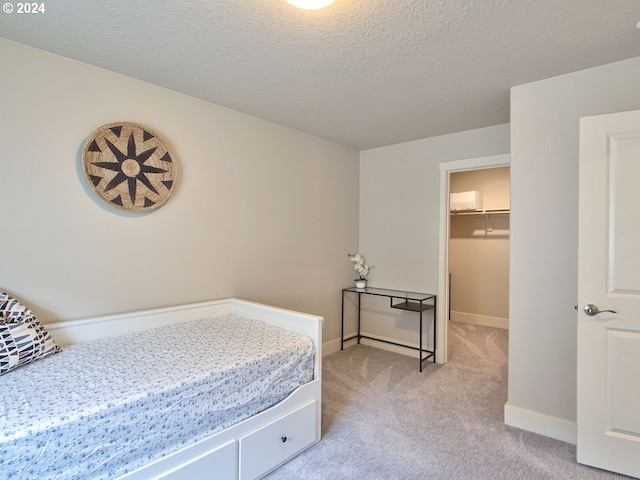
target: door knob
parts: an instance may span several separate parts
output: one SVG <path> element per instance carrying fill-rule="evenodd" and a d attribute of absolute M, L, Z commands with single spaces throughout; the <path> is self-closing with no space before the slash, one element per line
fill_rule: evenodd
<path fill-rule="evenodd" d="M 589 316 L 594 316 L 600 313 L 607 312 L 613 313 L 617 313 L 616 311 L 610 310 L 601 310 L 596 306 L 592 304 L 588 304 L 583 307 L 583 309 L 584 313 Z"/>

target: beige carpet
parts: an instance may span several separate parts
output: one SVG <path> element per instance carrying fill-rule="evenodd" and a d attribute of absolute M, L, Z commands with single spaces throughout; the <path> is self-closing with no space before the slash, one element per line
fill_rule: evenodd
<path fill-rule="evenodd" d="M 323 362 L 323 437 L 320 442 L 268 476 L 270 480 L 381 479 L 573 479 L 578 480 L 628 478 L 575 463 L 575 446 L 566 443 L 503 425 L 503 409 L 507 396 L 507 330 L 452 323 L 450 327 L 450 361 L 447 365 L 425 364 L 424 373 L 418 372 L 416 359 L 367 346 L 355 346 L 326 357 Z"/>

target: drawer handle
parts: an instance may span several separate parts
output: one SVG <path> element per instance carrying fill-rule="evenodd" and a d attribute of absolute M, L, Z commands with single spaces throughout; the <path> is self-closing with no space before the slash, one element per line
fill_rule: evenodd
<path fill-rule="evenodd" d="M 281 439 L 281 440 L 284 444 L 287 440 L 287 436 L 282 436 Z"/>

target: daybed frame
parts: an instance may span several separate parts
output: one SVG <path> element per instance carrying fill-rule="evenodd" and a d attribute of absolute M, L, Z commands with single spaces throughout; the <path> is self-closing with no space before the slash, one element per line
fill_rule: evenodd
<path fill-rule="evenodd" d="M 145 465 L 121 477 L 122 480 L 147 480 L 153 478 L 169 480 L 230 479 L 251 479 L 261 477 L 321 439 L 321 384 L 322 328 L 324 318 L 232 298 L 227 299 L 133 312 L 51 324 L 45 324 L 55 341 L 61 346 L 109 337 L 159 326 L 235 313 L 244 317 L 263 321 L 304 335 L 312 339 L 315 347 L 314 379 L 296 390 L 288 397 L 276 405 L 225 430 L 218 432 L 207 438 Z"/>

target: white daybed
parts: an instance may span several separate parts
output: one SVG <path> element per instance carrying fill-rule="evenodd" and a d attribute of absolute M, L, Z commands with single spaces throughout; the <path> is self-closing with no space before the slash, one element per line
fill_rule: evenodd
<path fill-rule="evenodd" d="M 248 479 L 259 478 L 318 441 L 321 434 L 321 394 L 322 318 L 305 314 L 236 299 L 223 300 L 191 304 L 45 325 L 51 336 L 63 348 L 63 352 L 22 367 L 0 379 L 4 387 L 23 373 L 34 384 L 34 375 L 40 365 L 63 358 L 65 346 L 80 344 L 66 350 L 86 350 L 88 345 L 105 345 L 110 348 L 124 335 L 143 338 L 139 341 L 148 345 L 149 332 L 172 331 L 175 339 L 181 337 L 180 329 L 189 329 L 196 325 L 209 325 L 210 318 L 221 322 L 221 328 L 231 335 L 235 335 L 235 323 L 223 323 L 239 320 L 251 340 L 252 331 L 257 331 L 256 344 L 272 342 L 270 329 L 279 334 L 272 325 L 308 338 L 284 332 L 284 339 L 276 342 L 288 343 L 287 335 L 291 336 L 291 342 L 313 343 L 308 349 L 311 355 L 306 361 L 307 367 L 302 366 L 303 359 L 289 362 L 301 372 L 307 369 L 306 379 L 297 383 L 287 379 L 284 386 L 271 387 L 269 383 L 261 384 L 262 378 L 271 374 L 260 369 L 245 345 L 244 356 L 251 357 L 249 367 L 255 367 L 259 379 L 235 380 L 228 376 L 220 380 L 214 390 L 224 388 L 227 383 L 243 383 L 241 397 L 250 389 L 264 390 L 266 395 L 273 398 L 252 403 L 252 408 L 259 412 L 236 423 L 227 419 L 223 429 L 191 441 L 180 440 L 176 451 L 163 451 L 160 457 L 152 451 L 148 452 L 150 460 L 116 476 L 121 479 L 135 480 L 140 479 L 194 480 L 201 479 Z M 140 432 L 136 431 L 136 437 L 141 443 L 146 441 L 145 432 L 149 437 L 176 433 L 165 426 L 146 432 L 148 422 L 141 422 Z M 180 399 L 205 388 L 189 383 L 176 393 L 172 389 L 167 397 L 167 408 L 174 408 L 168 398 L 172 395 Z M 136 413 L 134 417 L 147 415 L 146 411 L 165 401 L 165 394 L 155 395 L 152 400 L 141 398 L 141 402 L 148 401 L 140 414 Z M 45 437 L 43 451 L 60 445 L 50 435 Z M 45 417 L 28 426 L 36 432 L 49 420 Z M 298 387 L 291 393 L 276 393 L 286 387 L 287 382 Z M 198 422 L 198 413 L 191 409 L 198 408 L 196 403 L 184 416 L 190 416 Z M 115 389 L 126 385 L 117 386 L 122 374 L 121 370 L 113 379 Z M 287 359 L 295 357 L 284 350 L 279 354 Z M 121 448 L 117 439 L 113 439 L 113 449 Z M 170 363 L 167 367 L 167 378 L 174 370 Z M 272 402 L 263 411 L 260 402 Z M 101 362 L 109 362 L 108 355 L 101 355 Z M 78 400 L 79 405 L 85 401 L 81 391 Z M 171 417 L 180 416 L 180 412 L 171 411 Z M 83 416 L 95 414 L 84 409 Z M 279 370 L 272 375 L 281 380 Z M 155 383 L 163 384 L 162 374 Z M 84 436 L 91 436 L 85 425 Z M 220 350 L 232 341 L 221 343 Z M 9 395 L 5 389 L 4 396 L 5 403 Z M 238 403 L 250 403 L 243 398 Z M 208 402 L 206 395 L 200 402 Z M 216 413 L 224 408 L 216 406 Z M 238 327 L 240 336 L 245 331 Z M 15 400 L 29 403 L 28 399 Z M 117 416 L 112 422 L 120 422 Z M 64 399 L 69 404 L 69 396 Z M 89 378 L 90 383 L 97 380 Z"/>

